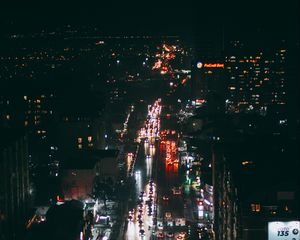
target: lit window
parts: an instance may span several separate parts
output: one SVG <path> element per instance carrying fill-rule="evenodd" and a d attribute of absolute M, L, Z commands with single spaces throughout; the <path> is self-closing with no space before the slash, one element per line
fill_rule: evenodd
<path fill-rule="evenodd" d="M 284 207 L 285 212 L 286 211 L 289 211 L 289 209 L 287 205 Z"/>
<path fill-rule="evenodd" d="M 78 149 L 82 149 L 82 144 L 78 144 Z"/>
<path fill-rule="evenodd" d="M 82 138 L 80 136 L 77 140 L 78 143 L 81 144 L 82 144 Z"/>
<path fill-rule="evenodd" d="M 256 212 L 260 212 L 261 208 L 260 204 L 256 204 L 255 206 L 255 210 Z"/>
<path fill-rule="evenodd" d="M 92 141 L 92 136 L 88 136 L 88 142 L 91 143 Z"/>
<path fill-rule="evenodd" d="M 252 203 L 251 206 L 251 211 L 254 212 L 260 212 L 261 211 L 261 207 L 260 204 Z"/>

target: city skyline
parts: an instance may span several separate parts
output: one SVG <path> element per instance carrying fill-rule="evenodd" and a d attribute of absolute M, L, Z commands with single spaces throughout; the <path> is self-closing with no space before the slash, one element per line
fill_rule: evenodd
<path fill-rule="evenodd" d="M 71 240 L 267 240 L 300 239 L 299 192 L 299 136 L 300 132 L 299 91 L 299 1 L 270 3 L 255 1 L 245 3 L 234 1 L 197 3 L 188 2 L 140 5 L 128 2 L 107 4 L 99 3 L 92 5 L 61 4 L 52 7 L 40 4 L 3 5 L 0 11 L 0 176 L 0 240 L 66 239 Z"/>

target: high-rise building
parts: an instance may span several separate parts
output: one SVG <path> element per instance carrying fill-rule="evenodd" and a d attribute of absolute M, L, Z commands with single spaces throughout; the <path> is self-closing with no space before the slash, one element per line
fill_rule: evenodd
<path fill-rule="evenodd" d="M 28 153 L 27 146 L 28 142 L 26 136 L 19 136 L 7 130 L 0 131 L 1 136 L 7 136 L 1 139 L 0 146 L 0 173 L 1 177 L 0 186 L 0 238 L 3 239 L 16 240 L 21 238 L 25 226 L 28 209 L 30 192 L 28 166 Z"/>
<path fill-rule="evenodd" d="M 218 112 L 223 110 L 224 102 L 224 75 L 223 77 L 224 69 L 224 63 L 220 62 L 220 60 L 209 60 L 197 61 L 192 64 L 192 74 L 191 78 L 192 96 L 195 99 L 200 99 L 206 102 L 209 108 L 212 112 Z"/>
<path fill-rule="evenodd" d="M 82 150 L 105 149 L 105 141 L 107 138 L 107 134 L 105 134 L 105 129 L 102 117 L 94 118 L 87 116 L 75 117 L 69 116 L 67 117 L 63 117 L 62 121 L 58 125 L 58 133 L 57 142 L 59 150 L 64 153 L 67 152 L 73 152 L 78 150 Z"/>
<path fill-rule="evenodd" d="M 239 208 L 237 198 L 237 191 L 233 181 L 231 168 L 229 164 L 224 155 L 220 150 L 218 145 L 213 145 L 212 148 L 212 180 L 213 185 L 214 223 L 214 227 L 215 239 L 226 239 L 230 240 L 239 239 L 240 235 L 239 229 L 240 225 L 239 212 Z"/>
<path fill-rule="evenodd" d="M 24 120 L 23 109 L 24 105 L 22 99 L 18 97 L 14 96 L 13 97 L 11 93 L 6 93 L 8 94 L 1 94 L 0 97 L 0 127 L 7 128 L 16 128 L 14 127 L 20 128 L 23 124 Z"/>
<path fill-rule="evenodd" d="M 191 72 L 191 95 L 192 99 L 199 99 L 204 100 L 207 104 L 208 108 L 213 112 L 223 111 L 224 101 L 224 65 L 223 56 L 222 41 L 220 41 L 222 35 L 221 31 L 216 31 L 212 34 L 206 34 L 205 36 L 201 36 L 201 38 L 196 38 L 195 42 L 194 53 L 195 58 L 192 63 Z"/>
<path fill-rule="evenodd" d="M 231 45 L 228 50 L 227 55 L 225 58 L 225 67 L 228 74 L 228 78 L 226 102 L 227 110 L 229 112 L 255 112 L 263 115 L 274 110 L 277 111 L 286 108 L 287 91 L 286 86 L 287 76 L 286 67 L 287 49 L 283 41 L 277 48 L 267 48 L 264 50 L 250 48 L 240 41 L 230 41 Z"/>
<path fill-rule="evenodd" d="M 49 136 L 49 129 L 53 124 L 50 122 L 54 120 L 54 100 L 55 96 L 51 93 L 52 94 L 41 94 L 33 96 L 26 95 L 24 98 L 26 108 L 25 113 L 25 117 L 24 126 L 29 129 L 29 133 L 33 136 L 37 137 L 41 139 L 44 139 Z"/>

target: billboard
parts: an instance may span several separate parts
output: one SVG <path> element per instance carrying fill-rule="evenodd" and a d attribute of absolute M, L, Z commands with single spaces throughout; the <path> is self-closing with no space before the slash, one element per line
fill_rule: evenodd
<path fill-rule="evenodd" d="M 224 63 L 207 63 L 197 62 L 196 65 L 197 68 L 200 69 L 204 67 L 205 68 L 224 68 Z"/>
<path fill-rule="evenodd" d="M 299 230 L 300 232 L 300 221 L 291 221 L 285 222 L 279 221 L 275 221 L 273 222 L 269 222 L 268 225 L 268 240 L 300 240 L 300 235 Z"/>

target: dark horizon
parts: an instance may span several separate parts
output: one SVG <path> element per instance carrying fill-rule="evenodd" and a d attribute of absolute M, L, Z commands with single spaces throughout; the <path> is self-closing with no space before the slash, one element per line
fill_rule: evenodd
<path fill-rule="evenodd" d="M 243 36 L 248 37 L 252 34 L 254 38 L 260 38 L 260 34 L 264 36 L 282 38 L 283 36 L 299 40 L 299 19 L 297 12 L 299 9 L 299 2 L 294 0 L 284 4 L 278 2 L 266 3 L 260 3 L 257 1 L 252 1 L 245 4 L 239 3 L 235 1 L 228 3 L 217 2 L 200 4 L 192 3 L 180 4 L 164 4 L 160 5 L 150 4 L 144 6 L 119 4 L 116 3 L 117 7 L 106 4 L 98 4 L 81 6 L 71 5 L 60 5 L 61 7 L 51 7 L 38 5 L 14 6 L 4 5 L 0 11 L 1 15 L 0 18 L 2 31 L 1 34 L 8 32 L 35 32 L 47 28 L 51 30 L 65 25 L 97 27 L 101 31 L 106 34 L 115 34 L 119 35 L 130 34 L 137 35 L 141 34 L 156 35 L 165 35 L 170 34 L 188 36 L 199 36 L 212 31 L 215 27 L 224 29 L 230 36 L 237 37 Z"/>

